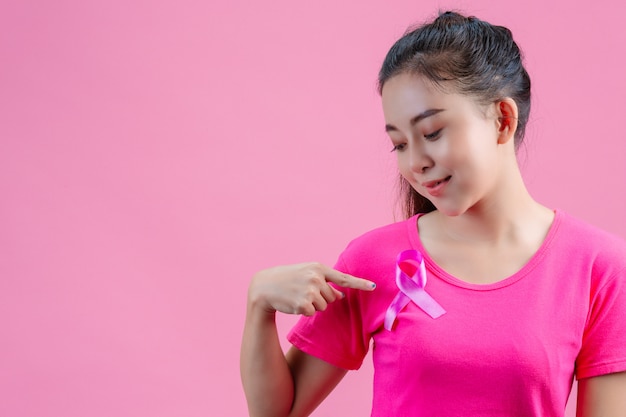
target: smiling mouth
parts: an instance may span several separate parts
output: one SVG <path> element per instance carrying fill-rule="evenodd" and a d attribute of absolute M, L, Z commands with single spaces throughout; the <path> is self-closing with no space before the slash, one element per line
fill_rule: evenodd
<path fill-rule="evenodd" d="M 447 182 L 450 178 L 449 176 L 445 178 L 442 180 L 438 181 L 433 185 L 436 186 L 444 182 Z"/>
<path fill-rule="evenodd" d="M 434 188 L 450 180 L 451 176 L 449 176 L 437 181 L 430 182 L 423 184 L 425 188 Z"/>

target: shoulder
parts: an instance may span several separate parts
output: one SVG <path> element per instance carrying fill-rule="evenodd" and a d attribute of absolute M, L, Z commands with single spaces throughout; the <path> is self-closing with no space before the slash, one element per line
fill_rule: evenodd
<path fill-rule="evenodd" d="M 612 271 L 616 272 L 626 270 L 626 240 L 618 236 L 606 231 L 564 212 L 558 212 L 559 216 L 557 235 L 554 244 L 557 253 L 563 255 L 570 260 L 577 258 L 608 272 Z"/>
<path fill-rule="evenodd" d="M 562 237 L 566 237 L 570 247 L 577 248 L 588 251 L 597 252 L 615 252 L 615 254 L 626 255 L 626 240 L 618 236 L 564 212 L 559 212 L 559 231 Z"/>
<path fill-rule="evenodd" d="M 416 230 L 416 217 L 411 217 L 409 219 L 385 225 L 369 231 L 361 235 L 350 241 L 345 250 L 344 254 L 358 255 L 364 253 L 370 253 L 374 250 L 378 250 L 387 246 L 403 246 L 410 245 L 412 237 L 410 232 L 414 227 Z"/>
<path fill-rule="evenodd" d="M 416 218 L 414 217 L 408 219 L 379 227 L 362 234 L 351 241 L 341 255 L 339 260 L 352 274 L 365 267 L 370 267 L 381 262 L 387 263 L 389 260 L 394 261 L 398 253 L 413 246 L 414 235 L 413 230 L 416 232 Z"/>

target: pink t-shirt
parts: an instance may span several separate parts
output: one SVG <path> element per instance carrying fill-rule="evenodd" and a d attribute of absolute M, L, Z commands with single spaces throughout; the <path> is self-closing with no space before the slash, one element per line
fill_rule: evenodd
<path fill-rule="evenodd" d="M 417 216 L 369 232 L 350 243 L 339 259 L 336 268 L 347 273 L 377 282 L 377 289 L 371 293 L 347 289 L 345 299 L 332 303 L 326 311 L 301 319 L 288 335 L 289 342 L 303 351 L 344 369 L 358 369 L 372 344 L 374 369 L 372 417 L 421 416 L 563 416 L 574 375 L 579 379 L 626 370 L 626 242 L 557 210 L 554 222 L 542 246 L 531 260 L 516 274 L 497 283 L 485 285 L 469 284 L 446 273 L 430 259 L 421 244 L 417 227 Z M 398 315 L 393 331 L 383 329 L 384 313 L 399 290 L 395 282 L 395 262 L 398 252 L 413 248 L 424 254 L 428 279 L 426 290 L 447 312 L 435 320 L 411 302 Z"/>

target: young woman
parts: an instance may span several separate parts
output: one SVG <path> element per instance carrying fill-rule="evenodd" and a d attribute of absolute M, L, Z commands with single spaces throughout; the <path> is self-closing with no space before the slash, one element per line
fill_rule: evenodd
<path fill-rule="evenodd" d="M 333 269 L 316 263 L 275 267 L 258 273 L 251 281 L 241 355 L 242 378 L 251 416 L 308 416 L 350 369 L 358 368 L 372 343 L 375 372 L 372 416 L 563 416 L 574 376 L 579 380 L 578 416 L 626 416 L 626 243 L 558 211 L 551 210 L 534 201 L 526 189 L 515 157 L 530 111 L 530 80 L 509 29 L 447 11 L 430 23 L 406 34 L 391 48 L 380 71 L 379 84 L 387 130 L 393 146 L 406 195 L 407 220 L 376 229 L 352 241 Z M 288 336 L 293 346 L 284 356 L 279 343 L 274 319 L 276 311 L 304 315 Z"/>

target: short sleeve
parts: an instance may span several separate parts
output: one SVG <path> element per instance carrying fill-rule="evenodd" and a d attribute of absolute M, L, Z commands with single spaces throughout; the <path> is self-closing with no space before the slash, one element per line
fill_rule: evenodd
<path fill-rule="evenodd" d="M 576 362 L 576 377 L 580 379 L 618 372 L 626 371 L 626 269 L 622 269 L 618 274 L 606 282 L 604 286 L 592 295 L 589 313 L 583 336 L 582 346 Z"/>
<path fill-rule="evenodd" d="M 294 346 L 302 351 L 343 369 L 352 370 L 358 369 L 361 365 L 369 347 L 369 338 L 363 330 L 362 317 L 358 291 L 345 288 L 340 289 L 346 294 L 345 298 L 329 304 L 326 310 L 317 312 L 311 317 L 302 317 L 288 334 L 287 338 Z M 340 271 L 350 273 L 341 257 L 334 268 Z"/>

